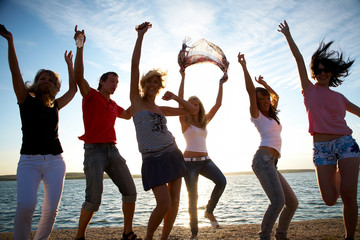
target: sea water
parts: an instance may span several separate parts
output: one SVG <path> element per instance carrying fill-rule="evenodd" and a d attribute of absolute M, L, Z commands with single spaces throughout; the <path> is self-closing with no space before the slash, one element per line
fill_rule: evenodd
<path fill-rule="evenodd" d="M 218 220 L 220 225 L 243 224 L 260 224 L 269 202 L 256 177 L 254 174 L 238 174 L 234 175 L 226 175 L 227 181 L 227 186 L 214 212 Z M 299 200 L 299 206 L 292 221 L 298 221 L 318 219 L 342 218 L 342 204 L 339 198 L 337 205 L 329 207 L 325 205 L 322 200 L 317 184 L 316 176 L 315 172 L 298 172 L 294 173 L 283 173 Z M 85 193 L 84 194 L 86 184 L 84 178 L 79 180 L 65 180 L 63 193 L 54 229 L 62 229 L 77 228 L 78 220 Z M 104 190 L 101 207 L 95 214 L 91 222 L 90 227 L 123 227 L 123 215 L 121 209 L 122 205 L 121 196 L 117 188 L 110 179 L 104 179 Z M 13 231 L 13 224 L 16 207 L 16 181 L 0 181 L 0 232 L 9 232 Z M 138 193 L 136 207 L 133 224 L 135 226 L 146 226 L 150 215 L 155 205 L 155 201 L 152 191 L 145 192 L 142 187 L 141 178 L 134 178 Z M 199 226 L 209 226 L 208 219 L 204 219 L 204 210 L 214 185 L 211 181 L 203 177 L 199 177 L 198 190 L 199 195 L 198 204 L 198 208 Z M 181 191 L 181 197 L 178 215 L 176 219 L 175 226 L 189 226 L 188 197 L 184 180 Z M 34 212 L 32 230 L 36 230 L 41 214 L 41 206 L 43 199 L 43 189 L 41 183 L 38 193 L 38 203 Z"/>

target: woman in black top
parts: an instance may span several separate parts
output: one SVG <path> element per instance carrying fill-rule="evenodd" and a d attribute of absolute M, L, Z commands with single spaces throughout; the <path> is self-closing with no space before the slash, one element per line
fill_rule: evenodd
<path fill-rule="evenodd" d="M 44 189 L 44 198 L 41 217 L 34 239 L 46 239 L 49 237 L 54 224 L 63 187 L 63 183 L 65 174 L 65 163 L 61 155 L 62 149 L 58 136 L 58 111 L 72 100 L 77 90 L 76 83 L 74 77 L 72 59 L 72 52 L 65 52 L 65 60 L 68 66 L 69 78 L 69 90 L 60 98 L 54 98 L 60 89 L 60 80 L 58 75 L 54 71 L 42 69 L 38 71 L 32 84 L 24 83 L 21 74 L 17 58 L 12 34 L 2 25 L 0 25 L 0 35 L 4 37 L 8 43 L 8 56 L 13 85 L 19 106 L 22 125 L 23 139 L 20 159 L 17 170 L 17 206 L 14 225 L 14 239 L 28 239 L 31 229 L 32 218 L 35 208 L 37 200 L 37 191 L 41 180 L 43 181 Z"/>

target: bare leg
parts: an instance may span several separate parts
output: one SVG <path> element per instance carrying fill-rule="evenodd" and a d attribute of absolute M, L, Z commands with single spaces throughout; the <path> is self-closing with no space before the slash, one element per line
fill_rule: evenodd
<path fill-rule="evenodd" d="M 321 194 L 323 200 L 326 205 L 331 206 L 335 204 L 340 195 L 338 180 L 339 174 L 337 174 L 337 166 L 335 165 L 323 165 L 321 166 L 316 166 L 316 168 L 318 183 Z"/>
<path fill-rule="evenodd" d="M 180 198 L 180 193 L 182 181 L 182 178 L 178 178 L 168 184 L 168 188 L 170 193 L 171 200 L 170 207 L 166 214 L 164 218 L 164 225 L 163 227 L 161 240 L 167 240 L 169 236 L 176 218 L 178 211 L 179 204 Z"/>
<path fill-rule="evenodd" d="M 81 238 L 85 238 L 85 234 L 88 226 L 94 214 L 94 212 L 88 211 L 82 208 L 79 220 L 78 231 L 76 237 L 76 239 Z"/>
<path fill-rule="evenodd" d="M 131 232 L 132 232 L 132 228 L 133 218 L 135 210 L 135 202 L 131 203 L 129 203 L 123 202 L 122 207 L 123 212 L 124 216 L 124 233 L 127 234 Z"/>
<path fill-rule="evenodd" d="M 168 188 L 166 184 L 158 186 L 155 186 L 152 190 L 156 199 L 156 206 L 153 211 L 149 219 L 145 240 L 152 240 L 155 231 L 158 227 L 162 221 L 168 211 L 170 207 L 171 201 L 171 197 Z"/>
<path fill-rule="evenodd" d="M 357 192 L 359 167 L 360 158 L 348 158 L 339 160 L 339 168 L 341 177 L 340 188 L 341 195 L 343 204 L 343 215 L 344 223 L 345 227 L 346 237 L 353 238 L 355 234 L 358 218 Z"/>

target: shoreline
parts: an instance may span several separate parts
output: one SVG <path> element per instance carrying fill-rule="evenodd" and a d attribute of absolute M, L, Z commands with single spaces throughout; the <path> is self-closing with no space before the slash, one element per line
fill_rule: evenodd
<path fill-rule="evenodd" d="M 85 179 L 85 176 L 83 172 L 67 172 L 65 178 L 65 180 L 84 179 Z M 315 170 L 313 169 L 282 169 L 284 170 L 279 170 L 279 172 L 284 173 L 289 173 L 308 172 L 315 172 Z M 16 181 L 16 175 L 0 175 L 0 181 Z M 244 172 L 232 172 L 224 173 L 224 175 L 244 175 L 255 174 L 251 171 L 246 171 Z M 132 177 L 135 178 L 141 178 L 141 175 L 139 174 L 133 174 Z M 108 179 L 109 178 L 105 172 L 104 175 L 104 179 Z"/>
<path fill-rule="evenodd" d="M 288 238 L 294 240 L 316 240 L 320 239 L 325 240 L 337 240 L 344 239 L 344 230 L 343 223 L 341 218 L 337 218 L 333 219 L 324 219 L 304 221 L 299 221 L 291 222 L 288 233 Z M 210 227 L 200 227 L 199 229 L 198 240 L 209 240 L 220 239 L 235 240 L 258 239 L 258 233 L 260 228 L 260 224 L 241 224 L 237 225 L 224 225 L 217 229 Z M 105 228 L 91 228 L 91 224 L 87 231 L 86 239 L 88 240 L 109 239 L 120 239 L 123 227 Z M 174 226 L 170 235 L 169 240 L 182 240 L 189 239 L 191 235 L 189 227 Z M 77 229 L 61 229 L 57 230 L 53 230 L 50 239 L 74 239 L 77 231 Z M 132 228 L 138 237 L 145 238 L 146 226 L 136 226 Z M 13 239 L 13 232 L 7 233 L 0 233 L 0 239 L 5 240 L 9 240 Z M 160 239 L 162 224 L 155 233 L 154 239 Z M 357 231 L 354 237 L 360 239 L 360 221 L 358 221 Z M 31 234 L 31 239 L 35 236 L 33 231 Z M 274 227 L 275 230 L 277 223 Z"/>

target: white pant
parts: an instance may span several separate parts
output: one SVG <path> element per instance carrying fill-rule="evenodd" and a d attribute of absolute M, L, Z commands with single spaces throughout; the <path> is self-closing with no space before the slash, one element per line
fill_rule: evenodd
<path fill-rule="evenodd" d="M 41 180 L 43 180 L 44 192 L 44 201 L 43 201 L 41 218 L 34 239 L 48 239 L 54 224 L 58 209 L 62 192 L 66 167 L 65 168 L 65 163 L 61 155 L 23 155 L 20 156 L 17 171 L 17 206 L 14 223 L 14 240 L 28 240 L 31 229 L 32 219 L 37 201 L 37 191 Z"/>

